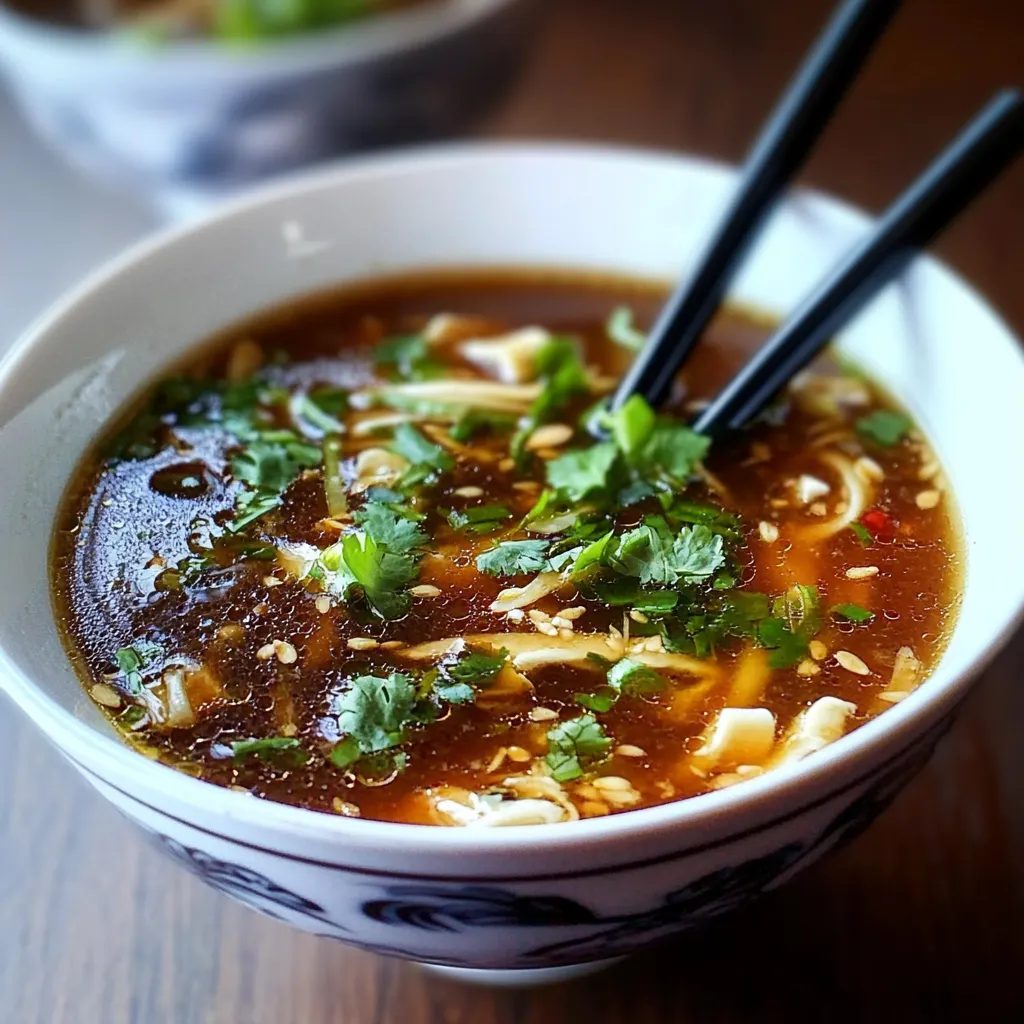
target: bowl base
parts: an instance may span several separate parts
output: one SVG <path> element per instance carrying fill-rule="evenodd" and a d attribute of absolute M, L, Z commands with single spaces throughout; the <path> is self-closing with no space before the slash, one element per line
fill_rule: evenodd
<path fill-rule="evenodd" d="M 562 983 L 603 971 L 623 961 L 625 957 L 617 957 L 578 964 L 547 968 L 519 969 L 477 969 L 454 967 L 423 963 L 417 965 L 426 971 L 460 983 L 500 988 L 524 988 Z"/>

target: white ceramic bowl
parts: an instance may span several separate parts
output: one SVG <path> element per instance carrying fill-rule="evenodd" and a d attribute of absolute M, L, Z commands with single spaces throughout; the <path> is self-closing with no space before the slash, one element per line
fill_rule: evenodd
<path fill-rule="evenodd" d="M 1010 633 L 1024 600 L 1024 532 L 1007 529 L 1007 516 L 1024 505 L 1024 474 L 1015 451 L 1024 435 L 1024 363 L 1014 338 L 979 296 L 939 263 L 923 258 L 842 336 L 839 344 L 907 402 L 938 450 L 959 500 L 967 532 L 967 587 L 956 632 L 935 674 L 910 698 L 808 760 L 736 787 L 674 804 L 565 825 L 471 831 L 352 820 L 275 804 L 205 784 L 137 755 L 120 743 L 84 694 L 59 642 L 48 599 L 47 551 L 54 514 L 66 480 L 89 441 L 127 397 L 198 340 L 256 310 L 326 286 L 376 273 L 437 266 L 553 265 L 672 277 L 686 270 L 734 181 L 734 171 L 698 160 L 580 147 L 449 148 L 359 163 L 291 181 L 238 204 L 206 222 L 145 243 L 99 273 L 32 328 L 0 366 L 0 557 L 7 585 L 0 589 L 0 675 L 4 689 L 94 786 L 180 862 L 218 888 L 299 927 L 382 952 L 460 968 L 549 969 L 628 954 L 774 887 L 869 822 L 926 759 L 952 721 L 973 677 Z M 866 218 L 835 200 L 801 193 L 780 210 L 734 291 L 743 300 L 784 314 L 868 225 Z"/>
<path fill-rule="evenodd" d="M 298 168 L 340 153 L 437 137 L 464 129 L 502 94 L 518 67 L 540 4 L 537 0 L 440 0 L 425 6 L 378 16 L 349 26 L 240 49 L 209 41 L 188 41 L 151 48 L 116 35 L 70 29 L 25 18 L 0 3 L 0 63 L 25 114 L 42 137 L 79 169 L 151 198 L 169 212 L 187 212 L 271 174 Z"/>

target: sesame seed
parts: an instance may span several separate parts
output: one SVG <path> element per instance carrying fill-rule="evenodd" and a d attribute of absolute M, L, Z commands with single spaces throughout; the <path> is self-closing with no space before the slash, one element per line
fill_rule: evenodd
<path fill-rule="evenodd" d="M 854 674 L 865 676 L 870 674 L 870 670 L 866 664 L 858 657 L 850 652 L 841 650 L 836 652 L 835 657 L 836 661 L 844 668 L 848 671 Z"/>
<path fill-rule="evenodd" d="M 622 777 L 610 776 L 604 776 L 595 779 L 593 784 L 598 790 L 606 792 L 613 791 L 627 791 L 633 789 L 632 784 L 626 779 Z"/>
<path fill-rule="evenodd" d="M 520 607 L 509 611 L 506 616 L 509 621 L 516 622 L 522 622 L 525 618 L 525 612 Z"/>
<path fill-rule="evenodd" d="M 586 612 L 586 608 L 581 606 L 561 610 L 559 616 L 563 619 L 571 621 L 574 621 L 581 617 Z"/>
<path fill-rule="evenodd" d="M 796 671 L 799 676 L 806 677 L 813 676 L 819 674 L 821 670 L 817 664 L 812 659 L 804 659 L 797 667 Z"/>
<path fill-rule="evenodd" d="M 354 650 L 368 650 L 377 648 L 380 644 L 376 639 L 370 638 L 356 637 L 348 639 L 347 644 L 348 648 Z"/>
<path fill-rule="evenodd" d="M 538 451 L 542 449 L 556 448 L 570 440 L 573 435 L 573 430 L 569 425 L 562 423 L 551 423 L 539 427 L 530 435 L 525 444 L 526 449 L 533 451 Z"/>
<path fill-rule="evenodd" d="M 551 617 L 545 612 L 539 609 L 531 609 L 528 613 L 529 618 L 536 624 L 539 623 L 549 623 Z"/>
<path fill-rule="evenodd" d="M 821 641 L 816 639 L 810 641 L 808 647 L 812 658 L 817 661 L 822 661 L 827 657 L 828 651 L 826 645 Z"/>
<path fill-rule="evenodd" d="M 550 622 L 535 622 L 535 628 L 544 635 L 553 636 L 557 636 L 558 632 L 557 628 L 553 626 Z"/>
<path fill-rule="evenodd" d="M 636 609 L 634 609 L 629 612 L 629 617 L 635 622 L 643 624 L 649 621 L 647 616 L 642 612 Z"/>
<path fill-rule="evenodd" d="M 111 685 L 104 683 L 96 683 L 90 689 L 90 694 L 96 702 L 106 707 L 113 708 L 121 707 L 122 699 L 118 692 Z"/>
<path fill-rule="evenodd" d="M 282 585 L 285 582 L 273 576 L 264 576 L 262 581 L 265 586 L 270 587 L 274 587 Z"/>
<path fill-rule="evenodd" d="M 509 759 L 518 763 L 524 763 L 529 761 L 533 758 L 529 751 L 519 746 L 510 746 L 507 751 Z"/>
<path fill-rule="evenodd" d="M 293 737 L 297 735 L 298 729 L 295 723 L 289 722 L 282 726 L 281 731 L 282 735 L 289 738 Z"/>
<path fill-rule="evenodd" d="M 886 691 L 878 695 L 880 700 L 890 703 L 898 703 L 907 698 L 910 694 L 906 691 Z"/>
<path fill-rule="evenodd" d="M 257 660 L 266 661 L 274 657 L 276 653 L 273 643 L 268 643 L 260 648 L 256 653 Z"/>
<path fill-rule="evenodd" d="M 915 498 L 915 502 L 918 508 L 922 510 L 928 510 L 936 508 L 941 500 L 941 492 L 934 489 L 930 489 L 918 493 Z"/>
<path fill-rule="evenodd" d="M 507 457 L 500 460 L 498 464 L 498 469 L 503 472 L 508 472 L 515 468 L 515 458 Z"/>
<path fill-rule="evenodd" d="M 532 721 L 537 722 L 550 721 L 556 719 L 558 716 L 557 712 L 552 709 L 545 707 L 535 707 L 529 712 L 529 717 Z"/>
<path fill-rule="evenodd" d="M 559 615 L 555 615 L 551 620 L 552 624 L 560 629 L 572 630 L 572 620 L 568 620 Z"/>
<path fill-rule="evenodd" d="M 853 580 L 867 579 L 878 575 L 879 571 L 879 567 L 873 566 L 852 567 L 846 570 L 846 577 Z"/>
<path fill-rule="evenodd" d="M 404 646 L 403 642 L 399 640 L 388 640 L 380 643 L 380 648 L 388 650 L 398 649 Z"/>
<path fill-rule="evenodd" d="M 574 633 L 571 627 L 568 628 L 564 627 L 560 627 L 557 631 L 559 637 L 564 640 L 570 640 L 574 638 Z"/>
<path fill-rule="evenodd" d="M 470 485 L 457 488 L 453 493 L 457 496 L 468 498 L 477 498 L 483 496 L 484 492 L 482 488 Z"/>
<path fill-rule="evenodd" d="M 421 584 L 411 588 L 409 592 L 415 597 L 432 598 L 440 596 L 441 590 L 436 586 L 429 584 Z"/>
<path fill-rule="evenodd" d="M 616 747 L 614 753 L 619 756 L 633 758 L 642 758 L 647 756 L 646 751 L 637 746 L 629 744 L 623 744 Z"/>
<path fill-rule="evenodd" d="M 322 614 L 326 614 L 330 611 L 331 605 L 330 598 L 325 595 L 321 595 L 316 598 L 315 607 L 318 613 Z"/>
<path fill-rule="evenodd" d="M 279 662 L 286 665 L 296 663 L 298 655 L 296 649 L 291 643 L 284 641 L 274 641 L 273 644 L 274 651 Z"/>
<path fill-rule="evenodd" d="M 776 542 L 779 537 L 779 530 L 777 526 L 767 521 L 761 521 L 758 528 L 761 539 L 765 542 L 770 544 Z"/>
<path fill-rule="evenodd" d="M 521 481 L 515 481 L 512 485 L 513 489 L 525 492 L 535 492 L 540 490 L 541 485 L 535 481 L 529 480 L 525 480 Z"/>

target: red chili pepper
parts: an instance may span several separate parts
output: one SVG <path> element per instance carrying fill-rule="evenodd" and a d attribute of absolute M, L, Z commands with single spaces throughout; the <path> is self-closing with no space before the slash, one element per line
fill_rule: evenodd
<path fill-rule="evenodd" d="M 892 539 L 895 535 L 898 524 L 891 515 L 879 509 L 870 509 L 861 518 L 862 524 L 870 531 L 873 536 L 885 539 Z"/>

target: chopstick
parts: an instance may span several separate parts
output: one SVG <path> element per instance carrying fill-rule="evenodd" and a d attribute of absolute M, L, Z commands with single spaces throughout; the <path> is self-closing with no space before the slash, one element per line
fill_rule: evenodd
<path fill-rule="evenodd" d="M 740 184 L 694 274 L 673 293 L 652 330 L 647 343 L 624 378 L 611 402 L 612 409 L 618 409 L 632 394 L 640 393 L 654 406 L 666 397 L 679 369 L 721 303 L 724 293 L 760 228 L 796 171 L 800 168 L 900 4 L 899 0 L 847 0 L 834 14 L 773 111 L 749 153 Z"/>
<path fill-rule="evenodd" d="M 1017 89 L 1001 90 L 885 212 L 875 230 L 846 256 L 785 324 L 761 348 L 751 360 L 696 419 L 693 429 L 714 437 L 747 425 L 776 394 L 876 293 L 900 274 L 919 251 L 942 231 L 1024 151 L 1024 100 Z"/>

